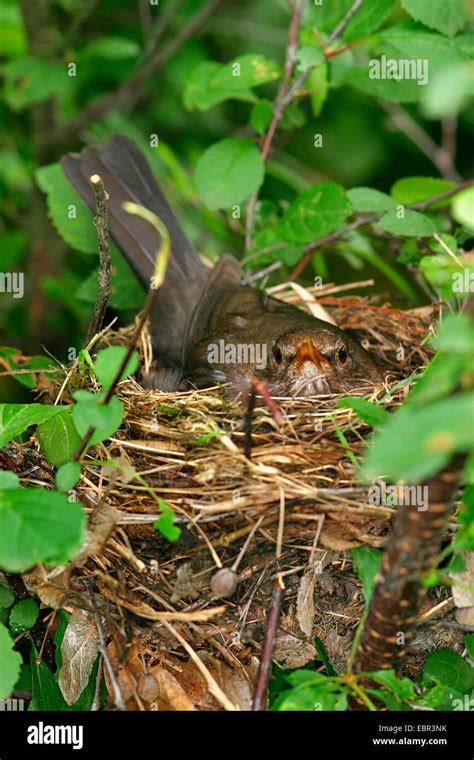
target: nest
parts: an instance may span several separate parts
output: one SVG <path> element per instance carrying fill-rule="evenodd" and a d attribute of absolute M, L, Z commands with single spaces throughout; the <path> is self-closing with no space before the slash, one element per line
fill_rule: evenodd
<path fill-rule="evenodd" d="M 369 427 L 350 410 L 339 406 L 337 395 L 278 401 L 283 417 L 277 421 L 266 405 L 256 406 L 251 423 L 251 459 L 243 454 L 249 427 L 245 409 L 224 399 L 223 388 L 167 393 L 144 390 L 133 377 L 120 383 L 118 393 L 126 408 L 125 423 L 115 436 L 87 453 L 77 493 L 90 515 L 91 548 L 86 561 L 75 564 L 64 602 L 71 608 L 90 609 L 83 582 L 94 575 L 101 598 L 101 608 L 111 640 L 108 648 L 130 709 L 218 709 L 227 707 L 223 695 L 235 706 L 248 709 L 273 581 L 282 576 L 286 590 L 274 657 L 287 668 L 301 667 L 315 658 L 314 636 L 320 636 L 336 668 L 342 668 L 364 605 L 360 586 L 346 550 L 359 545 L 381 547 L 385 543 L 393 509 L 368 503 L 367 490 L 356 478 L 356 464 L 363 454 Z M 315 293 L 290 284 L 273 289 L 278 297 L 313 310 L 322 308 L 342 328 L 355 331 L 361 343 L 394 370 L 373 398 L 391 410 L 402 404 L 415 376 L 433 355 L 428 342 L 433 318 L 433 307 L 403 311 L 358 297 L 334 295 L 340 289 L 326 286 Z M 161 515 L 160 499 L 173 509 L 182 534 L 177 542 L 167 541 L 152 525 Z M 51 580 L 43 575 L 29 581 L 46 604 L 51 604 Z M 133 327 L 114 332 L 109 330 L 100 337 L 103 344 L 127 343 Z M 150 335 L 142 334 L 139 349 L 144 366 L 151 362 Z M 144 697 L 143 680 L 151 675 L 161 686 L 151 699 Z M 71 375 L 62 395 L 62 402 L 79 378 Z M 57 386 L 48 389 L 51 400 L 57 396 Z M 119 468 L 105 465 L 109 459 L 121 463 Z M 220 567 L 233 571 L 215 576 Z"/>

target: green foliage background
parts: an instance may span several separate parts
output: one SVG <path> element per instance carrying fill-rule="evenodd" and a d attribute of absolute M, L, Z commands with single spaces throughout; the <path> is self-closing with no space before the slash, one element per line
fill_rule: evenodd
<path fill-rule="evenodd" d="M 299 36 L 295 76 L 311 68 L 303 89 L 284 111 L 266 166 L 258 154 L 283 74 L 291 9 L 285 0 L 245 2 L 160 1 L 159 5 L 128 0 L 37 0 L 0 0 L 1 117 L 0 208 L 0 243 L 1 271 L 25 271 L 26 297 L 20 300 L 3 293 L 0 302 L 2 342 L 37 354 L 42 344 L 65 361 L 68 347 L 81 345 L 96 287 L 96 240 L 89 213 L 80 207 L 77 220 L 67 218 L 66 204 L 78 201 L 55 164 L 63 152 L 80 148 L 84 139 L 100 141 L 119 131 L 133 137 L 145 150 L 189 234 L 211 259 L 226 251 L 244 257 L 245 205 L 250 194 L 261 185 L 256 211 L 251 269 L 280 264 L 268 278 L 273 283 L 287 278 L 310 242 L 343 225 L 359 205 L 341 188 L 368 187 L 387 193 L 404 176 L 434 177 L 426 197 L 442 190 L 436 179 L 459 180 L 471 176 L 473 159 L 468 143 L 473 130 L 471 32 L 467 2 L 455 0 L 432 4 L 429 0 L 387 0 L 373 4 L 364 1 L 334 43 L 327 40 L 352 4 L 349 0 L 305 4 Z M 376 275 L 376 289 L 396 302 L 413 305 L 439 293 L 432 286 L 447 260 L 422 262 L 429 250 L 427 235 L 434 230 L 452 232 L 448 219 L 428 213 L 400 227 L 385 204 L 383 222 L 377 230 L 366 228 L 316 253 L 302 275 L 307 283 L 317 274 L 327 280 L 348 281 Z M 429 84 L 367 78 L 368 59 L 380 56 L 427 58 L 429 66 Z M 115 277 L 111 306 L 127 320 L 144 297 L 119 255 L 114 251 Z M 405 204 L 424 199 L 415 183 L 412 194 L 402 186 L 396 200 Z M 139 86 L 127 88 L 141 68 L 150 64 L 153 70 Z M 453 161 L 443 153 L 455 129 L 457 152 Z M 189 27 L 209 7 L 209 18 L 187 38 Z M 378 212 L 380 205 L 358 196 L 360 210 Z M 91 105 L 108 95 L 105 107 L 90 113 Z M 323 135 L 323 147 L 314 147 L 315 134 Z M 2 381 L 2 396 L 10 396 L 13 390 Z M 240 76 L 234 76 L 232 65 L 240 63 Z M 149 147 L 154 134 L 158 137 L 158 148 Z M 235 218 L 234 204 L 240 204 L 240 219 Z M 323 193 L 323 198 L 313 188 L 322 182 Z"/>

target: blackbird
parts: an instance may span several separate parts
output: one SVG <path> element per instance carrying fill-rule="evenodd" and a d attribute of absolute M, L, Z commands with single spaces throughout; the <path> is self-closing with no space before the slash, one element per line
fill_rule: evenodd
<path fill-rule="evenodd" d="M 265 380 L 271 396 L 309 396 L 352 391 L 361 387 L 369 387 L 382 381 L 382 374 L 370 354 L 355 340 L 342 330 L 295 307 L 268 296 L 263 290 L 240 284 L 242 272 L 237 261 L 232 256 L 222 255 L 212 270 L 205 264 L 179 224 L 156 180 L 144 155 L 134 142 L 118 134 L 100 147 L 86 147 L 79 153 L 69 153 L 61 159 L 67 177 L 91 210 L 95 212 L 95 201 L 90 182 L 91 175 L 99 174 L 110 197 L 108 206 L 110 231 L 118 246 L 144 286 L 149 287 L 153 275 L 155 255 L 161 244 L 160 234 L 147 222 L 121 208 L 124 201 L 136 202 L 154 212 L 167 227 L 171 241 L 171 255 L 163 286 L 158 295 L 152 318 L 152 338 L 156 369 L 148 379 L 148 385 L 165 391 L 229 383 L 227 396 L 234 399 L 246 399 L 253 377 Z"/>

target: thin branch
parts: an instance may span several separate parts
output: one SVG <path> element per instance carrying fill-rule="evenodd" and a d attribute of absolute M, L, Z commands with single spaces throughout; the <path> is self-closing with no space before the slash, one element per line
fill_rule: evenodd
<path fill-rule="evenodd" d="M 262 159 L 265 162 L 269 154 L 272 142 L 278 125 L 282 117 L 285 106 L 283 103 L 285 95 L 290 87 L 290 82 L 296 60 L 296 54 L 298 38 L 298 34 L 303 6 L 303 0 L 295 0 L 291 19 L 285 64 L 284 75 L 280 88 L 276 97 L 274 110 L 272 119 L 265 137 L 262 144 L 261 151 Z M 255 209 L 258 198 L 258 192 L 253 193 L 248 202 L 246 212 L 246 230 L 245 239 L 246 249 L 250 249 L 252 242 Z"/>
<path fill-rule="evenodd" d="M 189 22 L 152 59 L 147 61 L 125 82 L 116 90 L 106 94 L 93 101 L 55 135 L 51 137 L 48 143 L 49 148 L 59 146 L 72 140 L 89 124 L 102 118 L 111 110 L 127 101 L 133 102 L 139 95 L 139 90 L 141 86 L 148 78 L 154 74 L 191 38 L 195 36 L 208 19 L 216 13 L 223 0 L 210 0 L 210 2 L 191 18 Z"/>
<path fill-rule="evenodd" d="M 101 330 L 111 290 L 111 275 L 112 269 L 109 243 L 108 214 L 107 205 L 109 196 L 105 189 L 100 175 L 91 175 L 90 180 L 96 201 L 96 214 L 93 220 L 94 226 L 96 227 L 99 245 L 99 271 L 98 275 L 99 287 L 96 301 L 91 318 L 87 335 L 86 345 L 90 342 L 95 334 Z"/>
<path fill-rule="evenodd" d="M 376 214 L 360 216 L 355 220 L 341 229 L 322 237 L 308 245 L 303 256 L 297 264 L 289 276 L 289 280 L 296 280 L 306 267 L 315 251 L 324 246 L 343 238 L 349 232 L 365 224 L 376 222 L 380 216 Z M 423 201 L 407 205 L 407 209 L 420 211 L 424 211 L 430 206 L 455 194 L 462 190 L 474 185 L 474 180 L 466 180 L 456 186 Z"/>
<path fill-rule="evenodd" d="M 359 8 L 362 4 L 362 0 L 355 0 L 355 1 L 338 25 L 329 36 L 327 43 L 329 45 L 336 39 L 340 37 L 346 26 L 349 21 Z"/>
<path fill-rule="evenodd" d="M 96 626 L 99 637 L 100 643 L 99 649 L 106 667 L 114 693 L 113 697 L 115 704 L 120 711 L 126 711 L 126 707 L 119 683 L 114 671 L 108 654 L 106 638 L 103 626 L 97 605 L 95 593 L 91 585 L 89 588 L 89 593 Z"/>
<path fill-rule="evenodd" d="M 252 711 L 260 711 L 264 709 L 266 698 L 269 676 L 270 676 L 273 650 L 279 621 L 283 592 L 285 587 L 279 575 L 274 584 L 270 608 L 267 621 L 257 682 L 252 707 Z"/>
<path fill-rule="evenodd" d="M 453 163 L 453 153 L 438 145 L 431 137 L 411 116 L 404 108 L 397 104 L 382 101 L 378 101 L 380 106 L 388 113 L 394 125 L 414 143 L 419 149 L 433 164 L 438 170 L 442 177 L 458 182 L 462 180 Z"/>

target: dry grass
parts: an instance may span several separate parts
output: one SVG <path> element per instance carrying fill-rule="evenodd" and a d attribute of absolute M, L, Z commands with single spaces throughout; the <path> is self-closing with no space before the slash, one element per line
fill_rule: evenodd
<path fill-rule="evenodd" d="M 144 390 L 133 378 L 120 383 L 118 394 L 126 406 L 126 420 L 119 433 L 87 454 L 77 494 L 95 521 L 104 509 L 115 508 L 115 526 L 103 549 L 73 570 L 73 596 L 68 592 L 69 605 L 89 607 L 80 585 L 86 576 L 95 575 L 102 594 L 102 609 L 115 643 L 139 645 L 141 661 L 149 667 L 157 663 L 175 676 L 189 697 L 189 683 L 183 675 L 190 662 L 182 644 L 183 637 L 205 663 L 211 651 L 235 678 L 249 682 L 259 653 L 271 583 L 277 574 L 282 574 L 287 588 L 276 653 L 291 667 L 303 665 L 314 656 L 313 636 L 319 634 L 335 663 L 341 667 L 364 603 L 346 549 L 362 544 L 378 548 L 384 544 L 393 510 L 368 504 L 367 489 L 356 480 L 355 464 L 363 453 L 369 428 L 348 409 L 337 407 L 337 396 L 278 401 L 284 416 L 278 424 L 265 406 L 256 407 L 252 423 L 252 461 L 243 456 L 245 410 L 224 400 L 222 388 L 175 393 Z M 385 386 L 373 395 L 386 409 L 395 409 L 404 399 L 414 376 L 432 355 L 427 343 L 433 316 L 431 307 L 407 311 L 372 304 L 363 298 L 335 295 L 337 288 L 326 287 L 317 291 L 319 305 L 342 327 L 356 330 L 360 340 L 392 369 Z M 225 601 L 213 599 L 209 583 L 218 567 L 231 567 L 256 522 L 260 521 L 238 566 L 239 582 L 234 594 Z M 167 542 L 151 525 L 160 515 L 160 498 L 173 509 L 182 532 L 178 543 Z M 226 706 L 203 672 L 206 685 L 202 698 L 192 697 L 202 710 Z M 242 708 L 249 696 L 233 697 L 214 660 L 207 670 L 233 702 Z M 301 305 L 301 289 L 289 285 L 276 288 L 276 296 Z M 131 329 L 105 333 L 103 343 L 127 342 Z M 149 335 L 142 335 L 140 352 L 145 368 L 151 361 Z M 84 381 L 75 375 L 63 391 L 62 401 L 68 400 L 68 391 Z M 49 389 L 51 402 L 56 398 L 61 381 Z M 103 467 L 110 459 L 121 465 Z M 311 289 L 303 297 L 312 301 Z"/>

